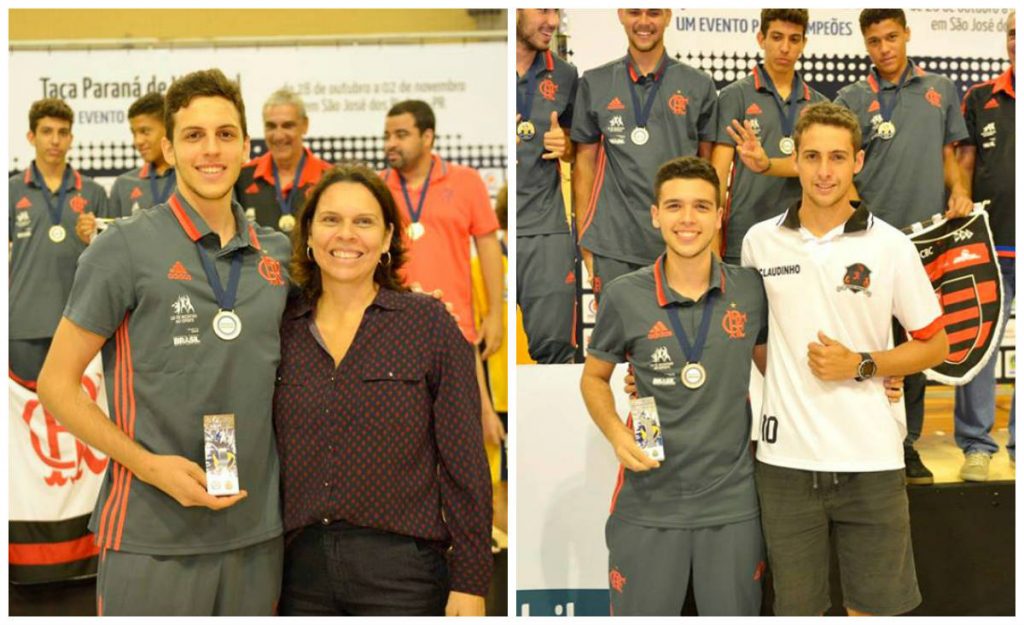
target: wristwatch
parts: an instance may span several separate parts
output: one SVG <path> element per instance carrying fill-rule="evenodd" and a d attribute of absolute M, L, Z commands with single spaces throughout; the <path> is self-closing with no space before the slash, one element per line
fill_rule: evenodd
<path fill-rule="evenodd" d="M 857 374 L 855 378 L 858 382 L 867 380 L 873 377 L 877 371 L 877 364 L 873 359 L 869 353 L 860 353 L 861 357 L 861 361 L 857 368 Z"/>

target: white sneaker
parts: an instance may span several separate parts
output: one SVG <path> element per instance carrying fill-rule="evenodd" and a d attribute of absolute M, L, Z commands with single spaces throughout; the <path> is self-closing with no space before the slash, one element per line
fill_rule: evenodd
<path fill-rule="evenodd" d="M 960 478 L 965 481 L 980 482 L 988 481 L 989 467 L 991 456 L 983 452 L 970 452 L 966 454 L 965 459 L 960 471 Z"/>

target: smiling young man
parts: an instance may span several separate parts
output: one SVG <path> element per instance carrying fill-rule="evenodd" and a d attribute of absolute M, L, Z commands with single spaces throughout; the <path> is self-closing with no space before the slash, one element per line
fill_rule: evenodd
<path fill-rule="evenodd" d="M 578 80 L 576 68 L 555 55 L 550 48 L 559 20 L 559 9 L 517 9 L 516 14 L 517 109 L 516 188 L 517 304 L 522 312 L 531 357 L 539 363 L 568 363 L 574 360 L 576 320 L 575 242 L 572 237 L 562 187 L 561 163 L 574 161 L 574 149 L 569 137 Z"/>
<path fill-rule="evenodd" d="M 91 179 L 82 175 L 67 163 L 67 154 L 73 142 L 72 125 L 75 116 L 67 103 L 58 99 L 43 99 L 33 103 L 29 111 L 27 140 L 34 146 L 35 157 L 27 169 L 10 177 L 8 210 L 10 251 L 9 292 L 9 372 L 13 380 L 30 389 L 35 389 L 37 379 L 72 284 L 79 256 L 85 248 L 86 240 L 76 236 L 76 223 L 87 211 L 106 215 L 107 196 L 103 188 Z"/>
<path fill-rule="evenodd" d="M 722 257 L 728 263 L 739 264 L 743 237 L 751 226 L 772 216 L 779 206 L 788 206 L 800 196 L 800 189 L 793 163 L 793 129 L 800 112 L 810 104 L 827 99 L 807 84 L 795 69 L 807 42 L 806 33 L 809 16 L 807 9 L 762 9 L 760 16 L 760 29 L 756 39 L 765 59 L 753 68 L 750 74 L 723 89 L 719 96 L 717 115 L 717 136 L 711 159 L 721 181 L 731 181 L 722 187 L 722 200 L 725 210 L 724 242 Z"/>
<path fill-rule="evenodd" d="M 230 193 L 250 149 L 239 87 L 216 69 L 191 73 L 175 81 L 166 93 L 164 158 L 177 172 L 176 189 L 168 202 L 141 212 L 133 219 L 113 222 L 81 256 L 73 287 L 40 377 L 39 392 L 43 405 L 73 434 L 112 458 L 90 525 L 101 547 L 97 599 L 100 615 L 271 615 L 280 590 L 282 551 L 278 463 L 271 418 L 272 392 L 280 355 L 279 326 L 287 295 L 289 243 L 279 232 L 251 226 Z M 240 493 L 216 498 L 206 488 L 204 420 L 209 416 L 233 416 Z M 112 414 L 109 420 L 82 391 L 78 383 L 87 363 L 102 349 Z"/>
<path fill-rule="evenodd" d="M 235 197 L 243 206 L 249 219 L 261 224 L 289 234 L 294 229 L 297 217 L 307 195 L 331 165 L 313 154 L 303 140 L 310 126 L 304 102 L 298 94 L 287 89 L 279 89 L 268 98 L 263 107 L 264 133 L 267 152 L 244 166 L 235 187 Z"/>
<path fill-rule="evenodd" d="M 166 134 L 163 115 L 164 97 L 158 93 L 148 93 L 133 102 L 128 111 L 129 123 L 133 138 L 133 144 L 143 162 L 142 166 L 118 176 L 111 191 L 111 213 L 116 217 L 128 217 L 140 210 L 164 203 L 168 200 L 175 187 L 175 171 L 163 156 L 162 141 Z"/>
<path fill-rule="evenodd" d="M 868 9 L 861 12 L 859 21 L 867 52 L 873 65 L 866 78 L 840 90 L 835 102 L 848 108 L 858 117 L 863 140 L 864 164 L 855 179 L 855 192 L 870 205 L 878 217 L 895 227 L 902 228 L 941 212 L 950 217 L 967 215 L 972 207 L 967 184 L 961 178 L 954 149 L 956 143 L 967 138 L 967 131 L 959 106 L 959 92 L 947 77 L 926 72 L 907 57 L 907 46 L 912 36 L 902 9 Z M 932 473 L 925 467 L 913 445 L 920 436 L 924 415 L 924 375 L 907 376 L 905 387 L 908 433 L 904 444 L 907 482 L 913 484 L 933 483 Z M 902 328 L 894 328 L 897 342 L 902 341 L 905 333 Z"/>
<path fill-rule="evenodd" d="M 693 156 L 666 162 L 657 172 L 649 218 L 663 240 L 663 254 L 650 266 L 620 277 L 606 285 L 580 383 L 588 411 L 622 463 L 606 529 L 612 614 L 679 616 L 691 578 L 700 615 L 759 615 L 764 554 L 749 444 L 751 423 L 747 398 L 751 356 L 763 366 L 767 311 L 761 276 L 755 271 L 721 263 L 712 252 L 712 242 L 722 223 L 718 178 L 712 165 Z M 639 397 L 654 399 L 664 443 L 664 459 L 660 464 L 646 455 L 636 443 L 631 415 L 625 426 L 617 414 L 609 383 L 615 364 L 628 361 L 634 370 Z"/>
<path fill-rule="evenodd" d="M 847 611 L 851 614 L 899 614 L 913 609 L 921 601 L 914 568 L 902 446 L 906 425 L 900 406 L 891 407 L 884 397 L 883 376 L 905 376 L 941 362 L 949 352 L 939 304 L 913 244 L 905 235 L 869 212 L 865 203 L 851 203 L 849 196 L 855 174 L 863 167 L 859 120 L 847 109 L 827 102 L 808 106 L 795 127 L 796 166 L 803 191 L 800 201 L 780 216 L 753 226 L 743 241 L 743 265 L 760 271 L 769 303 L 767 366 L 757 454 L 756 474 L 764 535 L 773 576 L 776 615 L 816 615 L 828 610 L 830 543 L 835 542 Z M 892 317 L 911 330 L 912 340 L 890 349 Z"/>
<path fill-rule="evenodd" d="M 714 140 L 717 94 L 710 75 L 676 60 L 665 50 L 664 33 L 671 20 L 671 9 L 621 9 L 617 12 L 628 41 L 627 55 L 582 74 L 574 108 L 571 138 L 577 147 L 573 184 L 579 244 L 596 294 L 600 294 L 603 285 L 618 276 L 651 264 L 665 247 L 656 229 L 651 227 L 647 208 L 652 202 L 653 176 L 660 165 L 673 157 L 688 155 L 709 158 Z"/>

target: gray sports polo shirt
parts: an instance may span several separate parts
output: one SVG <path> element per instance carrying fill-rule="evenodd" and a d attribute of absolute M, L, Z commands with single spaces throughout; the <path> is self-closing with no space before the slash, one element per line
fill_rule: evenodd
<path fill-rule="evenodd" d="M 560 126 L 571 127 L 578 80 L 576 68 L 548 51 L 536 55 L 534 62 L 525 75 L 517 79 L 517 97 L 525 97 L 530 74 L 537 81 L 529 118 L 537 132 L 531 140 L 519 142 L 516 152 L 517 177 L 516 190 L 517 201 L 516 226 L 517 236 L 569 233 L 569 229 L 561 187 L 561 176 L 558 159 L 546 160 L 541 158 L 545 151 L 543 147 L 543 135 L 550 127 L 551 112 L 557 112 Z"/>
<path fill-rule="evenodd" d="M 159 490 L 137 479 L 112 460 L 90 523 L 101 547 L 149 554 L 192 554 L 231 550 L 273 538 L 282 532 L 279 496 L 279 467 L 271 417 L 272 397 L 280 354 L 279 325 L 287 298 L 289 242 L 284 234 L 249 224 L 237 202 L 232 206 L 239 234 L 222 249 L 217 236 L 177 192 L 169 202 L 114 223 L 91 244 L 81 258 L 64 316 L 87 330 L 109 338 L 102 351 L 112 420 L 132 438 L 153 453 L 181 455 L 204 467 L 203 415 L 233 413 L 236 421 L 237 463 L 241 489 L 248 491 L 248 498 L 223 511 L 183 507 Z M 238 250 L 243 260 L 235 310 L 243 323 L 240 337 L 226 342 L 213 333 L 211 322 L 219 308 L 193 242 L 199 240 L 213 260 L 225 288 L 233 255 Z"/>
<path fill-rule="evenodd" d="M 842 89 L 834 102 L 853 110 L 861 123 L 865 161 L 863 169 L 854 179 L 857 191 L 866 203 L 879 209 L 876 216 L 895 227 L 900 228 L 945 211 L 947 197 L 944 180 L 942 146 L 968 138 L 967 130 L 959 107 L 959 98 L 954 84 L 946 77 L 925 72 L 910 61 L 911 71 L 895 105 L 892 120 L 896 127 L 895 135 L 887 141 L 878 136 L 877 129 L 882 120 L 877 93 L 881 91 L 888 102 L 897 86 L 881 79 L 874 67 L 866 78 Z"/>
<path fill-rule="evenodd" d="M 580 234 L 582 246 L 599 255 L 636 264 L 650 264 L 664 249 L 664 240 L 651 223 L 650 209 L 653 199 L 653 181 L 659 167 L 671 158 L 696 155 L 701 141 L 714 142 L 717 98 L 714 83 L 708 74 L 668 57 L 659 89 L 648 120 L 649 141 L 642 146 L 634 144 L 630 137 L 637 124 L 629 86 L 633 82 L 642 107 L 654 87 L 654 75 L 640 76 L 628 55 L 583 73 L 575 103 L 572 131 L 573 142 L 588 144 L 599 143 L 594 188 L 589 207 L 576 207 L 577 212 L 585 211 L 585 222 Z"/>
<path fill-rule="evenodd" d="M 695 302 L 672 291 L 667 284 L 663 255 L 655 264 L 617 278 L 605 287 L 588 354 L 609 362 L 630 362 L 635 372 L 639 397 L 655 397 L 663 432 L 666 458 L 656 470 L 639 473 L 621 469 L 612 505 L 613 514 L 641 525 L 681 528 L 705 527 L 751 519 L 759 514 L 749 448 L 751 420 L 747 398 L 752 350 L 767 339 L 767 306 L 761 277 L 756 271 L 712 260 L 710 293 L 715 293 L 707 341 L 700 360 L 707 372 L 707 382 L 697 390 L 683 387 L 679 378 L 686 361 L 667 315 L 681 313 L 681 326 L 693 344 L 707 300 L 707 294 Z"/>
<path fill-rule="evenodd" d="M 9 338 L 19 340 L 48 338 L 53 336 L 72 285 L 77 259 L 86 246 L 75 234 L 75 224 L 81 212 L 93 212 L 100 216 L 106 216 L 107 197 L 103 188 L 93 180 L 68 167 L 70 175 L 65 185 L 66 195 L 60 218 L 66 237 L 57 244 L 49 238 L 50 227 L 54 226 L 44 197 L 48 197 L 55 207 L 60 195 L 37 185 L 32 175 L 32 167 L 9 178 L 9 240 L 11 244 L 9 283 Z"/>
<path fill-rule="evenodd" d="M 158 194 L 166 197 L 168 192 L 173 192 L 175 182 L 174 173 L 174 168 L 168 168 L 164 173 L 153 176 L 154 172 L 152 164 L 147 163 L 140 167 L 124 173 L 117 177 L 111 190 L 110 197 L 110 217 L 127 217 L 142 209 L 149 208 L 157 204 L 154 198 L 153 191 L 154 185 Z"/>
<path fill-rule="evenodd" d="M 732 175 L 727 203 L 727 220 L 724 230 L 726 245 L 725 257 L 738 260 L 741 254 L 742 241 L 748 229 L 755 224 L 776 215 L 781 207 L 788 206 L 801 197 L 799 178 L 783 178 L 757 174 L 746 167 L 738 157 L 734 156 Z M 786 156 L 781 150 L 779 144 L 784 135 L 782 114 L 772 93 L 762 64 L 758 64 L 749 75 L 731 84 L 721 91 L 718 101 L 716 142 L 735 148 L 735 144 L 726 131 L 733 120 L 750 121 L 760 141 L 770 158 L 782 158 Z M 794 101 L 783 103 L 785 113 L 795 108 L 794 123 L 802 110 L 811 103 L 827 101 L 826 97 L 813 89 L 797 74 L 797 87 L 793 95 Z"/>

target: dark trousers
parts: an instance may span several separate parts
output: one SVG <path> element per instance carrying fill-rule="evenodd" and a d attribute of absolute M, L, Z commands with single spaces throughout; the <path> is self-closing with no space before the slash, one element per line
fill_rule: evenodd
<path fill-rule="evenodd" d="M 341 520 L 326 526 L 319 524 L 306 527 L 288 541 L 285 550 L 283 582 L 278 614 L 285 616 L 340 615 L 344 616 L 419 615 L 443 616 L 449 591 L 447 563 L 441 550 L 430 542 L 376 529 L 355 526 Z"/>

